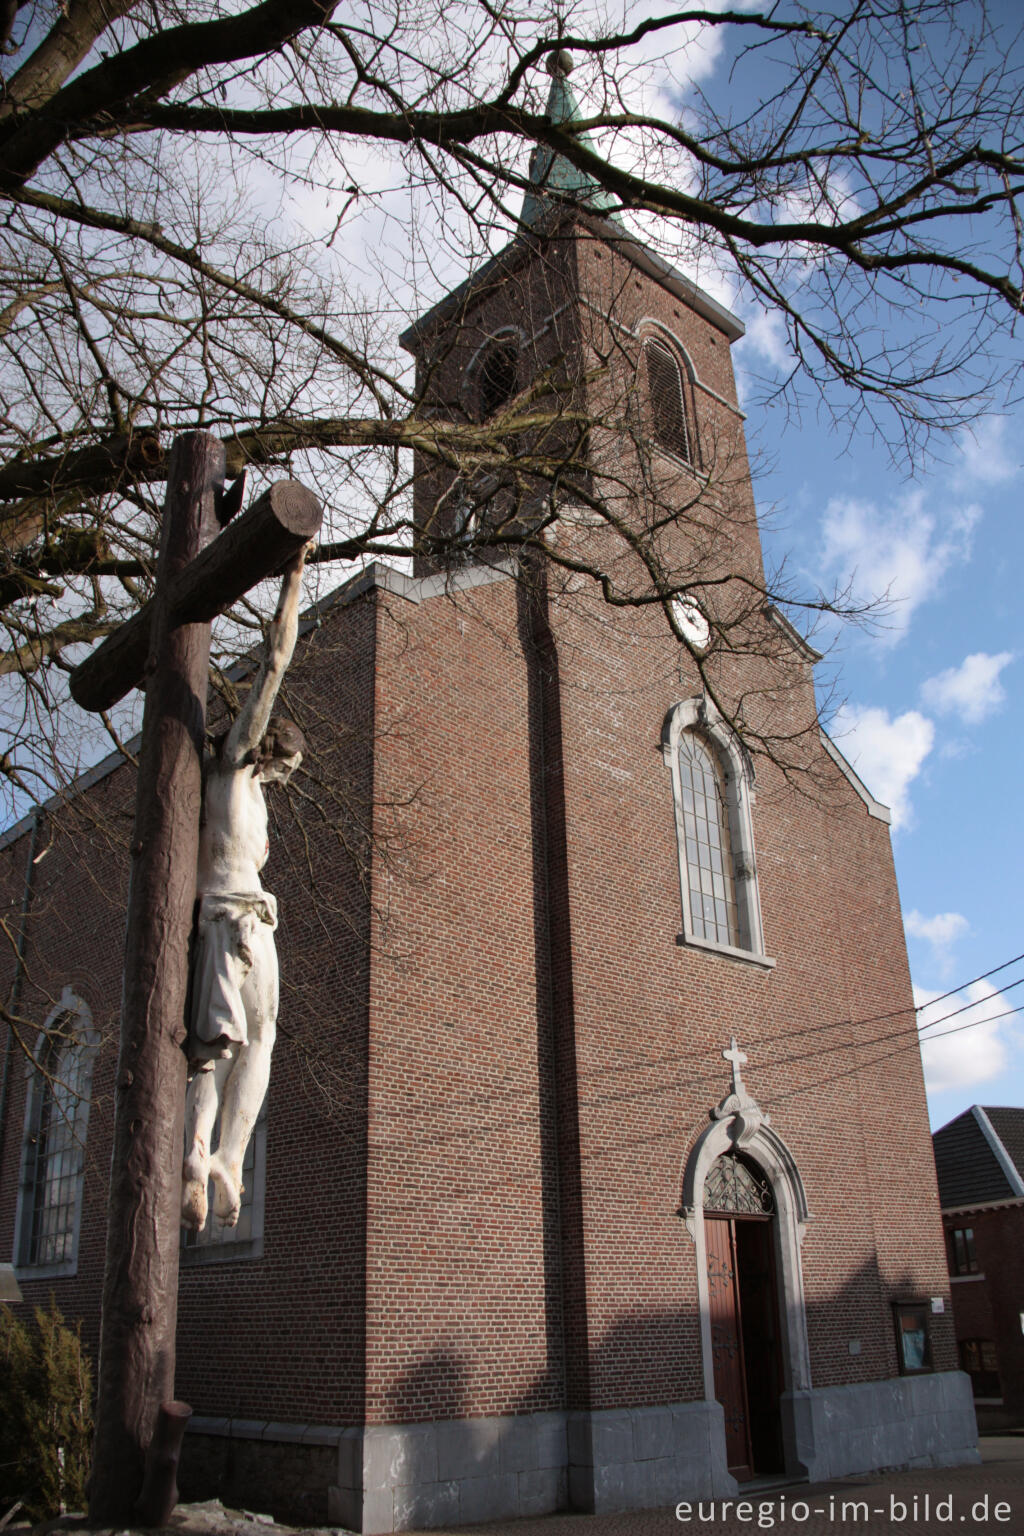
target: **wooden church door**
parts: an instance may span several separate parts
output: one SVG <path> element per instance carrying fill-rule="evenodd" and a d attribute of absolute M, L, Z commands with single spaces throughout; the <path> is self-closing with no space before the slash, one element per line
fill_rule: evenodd
<path fill-rule="evenodd" d="M 705 1231 L 711 1336 L 716 1397 L 724 1411 L 728 1470 L 740 1482 L 753 1476 L 736 1254 L 734 1221 L 726 1217 L 716 1218 L 705 1216 Z"/>
<path fill-rule="evenodd" d="M 741 1482 L 756 1475 L 784 1470 L 780 1409 L 782 1373 L 775 1266 L 774 1201 L 769 1184 L 755 1164 L 728 1154 L 714 1164 L 705 1186 L 705 1241 L 712 1352 L 716 1396 L 724 1411 L 728 1469 Z"/>

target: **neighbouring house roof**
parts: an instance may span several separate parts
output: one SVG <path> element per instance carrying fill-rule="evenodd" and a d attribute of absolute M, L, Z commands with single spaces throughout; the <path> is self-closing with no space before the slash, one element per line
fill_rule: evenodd
<path fill-rule="evenodd" d="M 942 1209 L 954 1209 L 1024 1198 L 1024 1107 L 984 1107 L 976 1104 L 933 1134 L 933 1144 Z"/>

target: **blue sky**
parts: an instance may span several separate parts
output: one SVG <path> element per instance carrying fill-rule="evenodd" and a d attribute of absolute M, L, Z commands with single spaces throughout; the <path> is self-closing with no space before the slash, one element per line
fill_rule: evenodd
<path fill-rule="evenodd" d="M 966 983 L 1024 951 L 1017 867 L 1024 819 L 1014 790 L 1024 749 L 1024 642 L 1021 623 L 1024 532 L 1019 508 L 1024 487 L 1024 412 L 996 403 L 967 430 L 937 438 L 936 456 L 911 468 L 894 463 L 884 443 L 863 430 L 852 438 L 821 411 L 794 422 L 782 409 L 756 403 L 766 383 L 784 378 L 792 366 L 780 327 L 756 313 L 740 289 L 733 300 L 750 333 L 733 349 L 757 472 L 756 490 L 768 560 L 786 559 L 790 575 L 805 589 L 849 585 L 855 598 L 889 597 L 886 615 L 870 629 L 825 627 L 815 640 L 829 655 L 817 668 L 823 701 L 834 689 L 841 706 L 827 726 L 875 796 L 893 808 L 893 844 L 917 1002 L 924 1005 L 957 987 L 956 994 L 921 1009 L 922 1034 L 923 1056 L 932 1125 L 937 1128 L 974 1102 L 1024 1105 L 1024 1014 L 998 1017 L 1024 1002 L 1024 989 L 1000 991 L 1024 974 L 1024 963 L 970 986 Z M 728 90 L 728 56 L 723 49 L 706 56 L 699 80 L 710 96 Z M 913 338 L 913 312 L 891 332 L 895 344 Z M 1002 358 L 1020 369 L 1020 343 L 1011 339 Z M 1012 10 L 996 4 L 994 14 L 1020 25 Z"/>
<path fill-rule="evenodd" d="M 846 440 L 816 423 L 775 434 L 770 412 L 754 411 L 749 425 L 754 451 L 770 442 L 773 463 L 757 484 L 759 506 L 776 505 L 764 534 L 768 557 L 786 557 L 809 582 L 853 578 L 861 591 L 890 594 L 893 604 L 884 626 L 871 633 L 848 628 L 834 635 L 832 650 L 818 669 L 824 692 L 834 679 L 844 703 L 829 728 L 874 794 L 894 808 L 893 844 L 918 1002 L 948 991 L 1024 950 L 1018 877 L 1022 816 L 1015 787 L 1024 748 L 1024 664 L 1020 594 L 1024 539 L 1021 517 L 1023 423 L 1019 414 L 984 417 L 975 432 L 950 442 L 942 461 L 913 480 L 895 470 L 881 446 Z M 928 1033 L 972 1024 L 924 1049 L 932 1124 L 937 1127 L 972 1103 L 1024 1104 L 1020 1018 L 993 1019 L 1024 999 L 997 988 L 1024 973 L 1020 965 L 924 1012 L 925 1022 L 972 1003 L 974 1007 Z"/>

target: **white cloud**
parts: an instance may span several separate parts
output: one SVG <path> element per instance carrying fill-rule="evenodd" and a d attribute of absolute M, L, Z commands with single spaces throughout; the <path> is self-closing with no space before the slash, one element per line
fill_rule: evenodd
<path fill-rule="evenodd" d="M 830 731 L 842 751 L 872 794 L 891 808 L 893 829 L 908 825 L 912 817 L 908 790 L 934 743 L 934 724 L 917 711 L 908 711 L 892 719 L 882 707 L 843 705 L 836 715 Z"/>
<path fill-rule="evenodd" d="M 1002 484 L 1019 474 L 1021 466 L 1019 451 L 1010 452 L 1006 440 L 1007 418 L 990 416 L 977 421 L 964 435 L 961 444 L 963 462 L 957 477 L 964 484 L 982 483 L 989 485 Z"/>
<path fill-rule="evenodd" d="M 946 976 L 951 973 L 954 959 L 952 951 L 956 940 L 968 932 L 970 925 L 962 914 L 954 912 L 940 913 L 929 918 L 915 910 L 904 914 L 904 927 L 908 936 L 924 940 L 931 946 L 933 961 L 940 975 Z"/>
<path fill-rule="evenodd" d="M 998 1017 L 1014 1007 L 1008 998 L 985 981 L 977 981 L 959 993 L 934 1001 L 936 994 L 914 987 L 915 1002 L 921 1009 L 918 1019 L 926 1087 L 930 1093 L 971 1086 L 992 1080 L 1003 1074 L 1009 1065 L 1010 1054 L 1005 1020 Z M 973 1003 L 962 1013 L 956 1011 Z"/>
<path fill-rule="evenodd" d="M 1014 658 L 1013 652 L 1003 652 L 993 655 L 980 652 L 968 655 L 959 667 L 948 669 L 925 681 L 921 689 L 922 699 L 927 706 L 941 714 L 956 713 L 967 723 L 978 724 L 1005 704 L 1006 694 L 999 674 Z"/>
<path fill-rule="evenodd" d="M 935 947 L 945 947 L 968 931 L 969 923 L 963 915 L 955 912 L 937 914 L 931 918 L 927 918 L 916 910 L 912 910 L 904 916 L 904 925 L 908 934 L 925 939 Z"/>
<path fill-rule="evenodd" d="M 944 574 L 953 563 L 969 559 L 973 532 L 982 510 L 975 504 L 932 510 L 926 507 L 923 491 L 915 489 L 888 507 L 850 497 L 831 498 L 823 516 L 820 561 L 823 580 L 848 590 L 852 600 L 864 606 L 883 596 L 893 605 L 885 617 L 883 637 L 893 644 L 905 635 L 916 607 L 937 593 Z"/>
<path fill-rule="evenodd" d="M 745 316 L 746 333 L 744 339 L 744 353 L 748 346 L 775 369 L 792 368 L 795 356 L 790 349 L 784 320 L 780 312 L 775 310 L 750 309 Z"/>

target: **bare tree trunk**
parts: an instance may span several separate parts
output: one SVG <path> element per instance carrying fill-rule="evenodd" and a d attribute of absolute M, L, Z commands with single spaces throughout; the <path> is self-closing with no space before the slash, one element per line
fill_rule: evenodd
<path fill-rule="evenodd" d="M 99 1388 L 90 1507 L 91 1520 L 106 1525 L 130 1523 L 143 1483 L 145 1453 L 154 1433 L 161 1403 L 173 1399 L 185 1079 L 184 1037 L 188 945 L 194 907 L 210 632 L 206 622 L 170 629 L 166 597 L 173 578 L 218 533 L 213 490 L 224 482 L 224 449 L 208 434 L 192 433 L 177 439 L 172 452 L 162 535 L 138 781 L 127 928 L 98 1384 Z"/>

